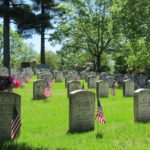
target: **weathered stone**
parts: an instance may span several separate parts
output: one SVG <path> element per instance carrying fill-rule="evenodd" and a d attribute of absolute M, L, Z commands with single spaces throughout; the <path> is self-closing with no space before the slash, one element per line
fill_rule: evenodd
<path fill-rule="evenodd" d="M 128 79 L 129 80 L 124 80 L 123 91 L 123 96 L 124 96 L 128 97 L 133 96 L 134 88 L 134 82 L 132 80 Z"/>
<path fill-rule="evenodd" d="M 105 80 L 99 80 L 101 81 L 97 81 L 96 85 L 96 89 L 97 97 L 109 97 L 109 85 L 107 81 Z"/>
<path fill-rule="evenodd" d="M 141 121 L 145 122 L 143 121 L 150 121 L 150 89 L 139 89 L 135 91 L 134 94 L 134 121 L 136 122 Z"/>
<path fill-rule="evenodd" d="M 90 75 L 89 77 L 88 75 L 88 88 L 96 88 L 96 77 L 94 75 Z"/>
<path fill-rule="evenodd" d="M 46 99 L 47 98 L 44 94 L 44 90 L 45 88 L 49 88 L 49 86 L 48 82 L 45 80 L 40 79 L 33 82 L 33 99 Z"/>
<path fill-rule="evenodd" d="M 75 90 L 77 91 L 72 91 L 69 96 L 69 131 L 72 132 L 81 132 L 85 131 L 92 130 L 94 129 L 95 115 L 95 94 L 93 92 L 82 90 Z"/>
<path fill-rule="evenodd" d="M 68 81 L 67 86 L 67 94 L 69 97 L 69 93 L 75 90 L 77 90 L 81 89 L 81 85 L 80 81 L 74 80 L 70 80 L 72 81 Z"/>
<path fill-rule="evenodd" d="M 9 140 L 10 140 L 11 126 L 12 121 L 13 111 L 14 106 L 16 106 L 17 111 L 20 117 L 21 120 L 21 96 L 17 94 L 8 92 L 0 92 L 0 141 Z"/>

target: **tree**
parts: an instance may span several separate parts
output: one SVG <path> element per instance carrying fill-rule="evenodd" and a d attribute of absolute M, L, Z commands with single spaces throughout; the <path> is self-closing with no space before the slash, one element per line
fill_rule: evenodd
<path fill-rule="evenodd" d="M 47 64 L 51 67 L 49 68 L 55 69 L 59 69 L 60 65 L 60 60 L 57 54 L 56 54 L 51 51 L 47 51 L 46 54 L 46 60 Z"/>
<path fill-rule="evenodd" d="M 24 20 L 23 16 L 26 16 L 21 14 L 32 14 L 28 5 L 23 5 L 22 1 L 20 0 L 21 1 L 15 0 L 0 0 L 0 17 L 3 17 L 4 21 L 3 26 L 3 66 L 9 68 L 10 68 L 10 38 L 9 40 L 10 30 L 10 20 L 12 19 L 16 21 L 17 19 L 18 21 L 21 15 L 22 18 L 20 19 Z M 9 70 L 9 75 L 10 73 L 10 69 Z M 22 13 L 17 13 L 20 12 Z"/>
<path fill-rule="evenodd" d="M 128 66 L 128 70 L 139 73 L 140 72 L 144 72 L 144 70 L 150 68 L 150 62 L 148 58 L 150 55 L 150 50 L 149 52 L 150 44 L 149 42 L 150 38 L 150 16 L 149 18 L 150 10 L 150 5 L 149 0 L 142 0 L 144 1 L 135 0 L 129 1 L 131 0 L 120 1 L 116 0 L 117 4 L 119 7 L 120 8 L 118 12 L 119 12 L 118 18 L 120 18 L 117 20 L 118 28 L 120 33 L 124 34 L 125 39 L 123 43 L 124 43 L 124 47 L 128 49 L 125 50 L 127 51 L 126 53 L 128 54 L 126 58 L 126 63 Z"/>
<path fill-rule="evenodd" d="M 18 33 L 11 30 L 10 31 L 10 53 L 11 57 L 10 64 L 11 67 L 20 67 L 21 62 L 26 61 L 31 61 L 34 57 L 34 59 L 38 60 L 39 55 L 37 53 L 33 48 L 33 45 L 28 45 L 24 43 L 22 38 Z M 2 26 L 0 29 L 0 38 L 2 35 Z M 2 61 L 2 53 L 1 53 L 0 58 L 0 65 Z M 0 48 L 0 52 L 2 51 L 2 47 L 3 49 L 2 45 Z M 0 39 L 0 43 L 2 43 L 2 39 Z"/>
<path fill-rule="evenodd" d="M 50 29 L 54 29 L 54 23 L 56 23 L 58 18 L 56 19 L 56 15 L 58 17 L 60 12 L 60 9 L 59 11 L 58 6 L 60 2 L 59 1 L 49 0 L 51 1 L 47 0 L 31 0 L 35 3 L 33 3 L 33 7 L 36 8 L 33 10 L 35 10 L 37 14 L 36 28 L 37 34 L 38 32 L 41 36 L 41 59 L 40 57 L 41 64 L 45 64 L 46 63 L 45 58 L 45 40 L 46 38 L 45 39 L 46 31 L 48 31 Z"/>
<path fill-rule="evenodd" d="M 64 4 L 66 7 L 66 9 L 69 8 L 72 10 L 68 10 L 68 14 L 66 18 L 62 18 L 67 20 L 63 20 L 60 25 L 59 28 L 52 38 L 57 39 L 65 39 L 63 43 L 67 43 L 69 41 L 75 41 L 73 42 L 73 46 L 80 47 L 80 51 L 85 51 L 91 54 L 94 59 L 96 59 L 96 70 L 98 71 L 102 64 L 101 59 L 102 55 L 104 52 L 108 52 L 111 48 L 112 41 L 115 36 L 115 30 L 113 24 L 111 8 L 112 4 L 111 1 L 107 0 L 98 0 L 100 1 L 94 0 L 80 0 L 74 1 L 76 0 L 70 0 L 69 2 Z M 66 24 L 68 25 L 64 25 L 64 23 Z M 58 35 L 60 34 L 61 36 Z"/>

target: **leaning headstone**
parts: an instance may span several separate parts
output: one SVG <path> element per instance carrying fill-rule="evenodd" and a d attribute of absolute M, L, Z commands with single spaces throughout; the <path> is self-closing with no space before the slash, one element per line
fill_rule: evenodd
<path fill-rule="evenodd" d="M 0 92 L 0 141 L 9 140 L 10 140 L 11 128 L 12 119 L 14 106 L 16 106 L 17 111 L 21 119 L 21 96 L 17 94 L 8 92 Z"/>
<path fill-rule="evenodd" d="M 72 81 L 68 81 L 67 86 L 67 96 L 69 96 L 69 93 L 75 90 L 77 90 L 81 89 L 81 85 L 80 81 L 74 80 L 70 80 Z"/>
<path fill-rule="evenodd" d="M 134 81 L 133 81 L 129 79 L 128 80 L 124 80 L 123 91 L 123 96 L 124 96 L 128 97 L 133 96 L 134 88 Z"/>
<path fill-rule="evenodd" d="M 72 75 L 69 75 L 65 77 L 65 86 L 67 89 L 67 82 L 75 79 L 74 78 Z"/>
<path fill-rule="evenodd" d="M 134 94 L 134 120 L 135 122 L 142 121 L 140 122 L 150 121 L 150 89 L 139 89 L 135 91 Z"/>
<path fill-rule="evenodd" d="M 95 110 L 95 93 L 89 91 L 81 90 L 74 90 L 76 91 L 72 91 L 69 96 L 69 131 L 72 132 L 81 132 L 85 131 L 94 130 Z"/>
<path fill-rule="evenodd" d="M 55 74 L 55 81 L 58 82 L 62 82 L 63 80 L 63 72 L 61 71 L 57 71 Z"/>
<path fill-rule="evenodd" d="M 45 88 L 49 88 L 49 85 L 47 81 L 45 80 L 40 79 L 33 82 L 33 99 L 46 99 L 47 98 L 44 93 Z"/>
<path fill-rule="evenodd" d="M 97 81 L 96 84 L 96 91 L 98 99 L 100 97 L 109 97 L 109 86 L 108 82 L 104 80 L 99 80 L 101 81 Z"/>
<path fill-rule="evenodd" d="M 94 75 L 90 75 L 89 77 L 88 75 L 88 88 L 96 88 L 96 77 Z"/>

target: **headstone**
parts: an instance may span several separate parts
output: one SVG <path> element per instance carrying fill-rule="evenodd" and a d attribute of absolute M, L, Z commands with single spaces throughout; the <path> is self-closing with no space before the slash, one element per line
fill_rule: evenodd
<path fill-rule="evenodd" d="M 59 71 L 57 70 L 53 70 L 53 78 L 56 79 L 56 73 Z"/>
<path fill-rule="evenodd" d="M 67 70 L 63 70 L 63 75 L 64 77 L 67 76 L 69 71 Z"/>
<path fill-rule="evenodd" d="M 136 122 L 141 121 L 145 122 L 146 121 L 150 121 L 150 89 L 139 89 L 135 91 L 134 94 L 134 121 Z"/>
<path fill-rule="evenodd" d="M 44 90 L 45 88 L 49 88 L 49 86 L 48 82 L 45 80 L 40 79 L 33 82 L 33 99 L 46 99 L 47 98 L 44 94 Z"/>
<path fill-rule="evenodd" d="M 72 75 L 75 81 L 76 79 L 77 81 L 78 76 L 78 72 L 77 71 L 74 71 L 73 70 Z"/>
<path fill-rule="evenodd" d="M 58 82 L 62 82 L 63 80 L 63 72 L 61 71 L 57 71 L 55 75 L 55 81 Z"/>
<path fill-rule="evenodd" d="M 88 78 L 89 74 L 87 71 L 85 74 L 85 81 L 88 82 Z"/>
<path fill-rule="evenodd" d="M 147 88 L 150 89 L 150 80 L 148 80 L 147 83 Z"/>
<path fill-rule="evenodd" d="M 42 76 L 42 72 L 37 72 L 37 79 L 42 79 L 41 74 Z"/>
<path fill-rule="evenodd" d="M 105 79 L 107 83 L 108 81 L 109 87 L 110 88 L 112 88 L 114 80 L 114 77 L 110 76 L 107 76 Z"/>
<path fill-rule="evenodd" d="M 65 77 L 65 86 L 67 89 L 67 82 L 75 79 L 74 78 L 72 75 L 69 75 Z"/>
<path fill-rule="evenodd" d="M 10 140 L 11 126 L 12 119 L 13 113 L 13 109 L 15 104 L 18 113 L 21 119 L 21 96 L 17 94 L 8 92 L 0 92 L 0 141 L 9 140 Z"/>
<path fill-rule="evenodd" d="M 124 96 L 128 97 L 133 96 L 134 88 L 134 81 L 133 81 L 129 79 L 125 80 L 124 79 L 123 92 L 123 96 Z"/>
<path fill-rule="evenodd" d="M 81 132 L 85 131 L 94 130 L 95 114 L 95 94 L 93 92 L 82 90 L 75 90 L 77 91 L 72 91 L 69 96 L 69 131 L 72 132 Z"/>
<path fill-rule="evenodd" d="M 77 90 L 81 89 L 81 85 L 80 81 L 74 80 L 70 80 L 72 81 L 68 81 L 67 86 L 67 96 L 69 96 L 69 93 L 75 90 Z"/>
<path fill-rule="evenodd" d="M 88 76 L 88 88 L 96 88 L 96 77 L 92 75 Z"/>
<path fill-rule="evenodd" d="M 105 80 L 108 75 L 109 74 L 105 72 L 101 72 L 100 76 L 100 80 Z"/>
<path fill-rule="evenodd" d="M 101 81 L 97 81 L 96 84 L 96 91 L 98 99 L 100 97 L 109 97 L 109 85 L 107 81 L 105 80 L 99 80 Z"/>
<path fill-rule="evenodd" d="M 80 74 L 80 78 L 83 80 L 85 80 L 85 72 L 81 72 Z"/>
<path fill-rule="evenodd" d="M 141 88 L 145 88 L 147 79 L 147 77 L 145 76 L 140 75 L 138 78 L 138 84 L 140 87 Z"/>
<path fill-rule="evenodd" d="M 39 75 L 41 76 L 41 79 L 46 80 L 48 82 L 52 79 L 52 75 L 49 73 L 47 74 L 43 74 Z"/>
<path fill-rule="evenodd" d="M 122 78 L 123 80 L 123 74 L 116 74 L 115 77 L 115 79 L 119 85 L 123 82 Z"/>

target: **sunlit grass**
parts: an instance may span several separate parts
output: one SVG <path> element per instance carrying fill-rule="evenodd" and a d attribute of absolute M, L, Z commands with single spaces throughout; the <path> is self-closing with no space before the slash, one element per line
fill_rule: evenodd
<path fill-rule="evenodd" d="M 107 124 L 103 125 L 95 121 L 95 130 L 93 131 L 83 133 L 69 134 L 67 132 L 69 128 L 68 126 L 69 118 L 69 102 L 67 96 L 67 91 L 65 88 L 64 83 L 55 83 L 51 90 L 52 90 L 52 96 L 47 99 L 49 100 L 32 100 L 33 80 L 35 80 L 35 77 L 30 80 L 30 82 L 22 89 L 15 89 L 14 92 L 20 94 L 22 98 L 21 112 L 22 124 L 21 131 L 21 135 L 18 139 L 13 142 L 9 143 L 7 142 L 1 145 L 0 149 L 9 150 L 9 149 L 14 150 L 42 150 L 46 149 L 53 150 L 66 150 L 70 149 L 77 150 L 105 150 L 110 149 L 114 150 L 123 149 L 136 149 L 134 150 L 141 149 L 146 150 L 150 149 L 150 123 L 134 123 L 133 108 L 133 97 L 127 98 L 123 97 L 122 89 L 116 89 L 116 96 L 107 98 L 100 98 Z M 95 92 L 95 89 L 90 90 Z"/>

